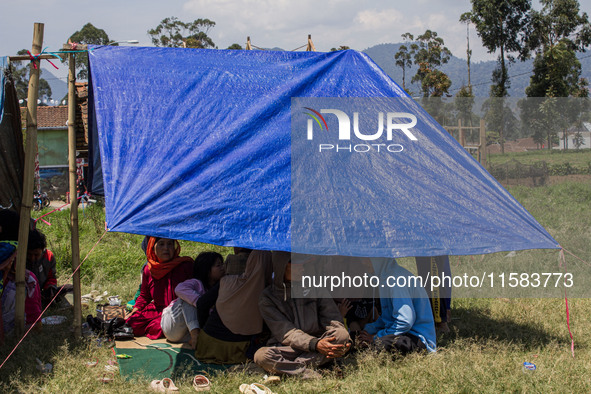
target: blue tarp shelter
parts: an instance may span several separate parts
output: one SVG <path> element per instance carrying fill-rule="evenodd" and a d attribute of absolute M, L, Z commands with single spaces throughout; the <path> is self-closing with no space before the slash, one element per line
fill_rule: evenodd
<path fill-rule="evenodd" d="M 560 246 L 526 210 L 440 126 L 365 54 L 350 50 L 327 53 L 113 47 L 97 46 L 90 48 L 90 117 L 94 172 L 93 188 L 103 185 L 106 204 L 106 217 L 109 230 L 205 242 L 213 244 L 305 253 L 392 257 L 476 254 Z M 341 102 L 350 122 L 349 137 L 334 108 Z M 380 135 L 366 131 L 375 128 L 382 113 L 384 130 Z"/>

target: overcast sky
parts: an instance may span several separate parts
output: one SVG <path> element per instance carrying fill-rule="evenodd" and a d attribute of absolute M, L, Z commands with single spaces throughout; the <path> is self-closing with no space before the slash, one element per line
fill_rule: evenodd
<path fill-rule="evenodd" d="M 45 23 L 44 44 L 48 51 L 57 51 L 68 37 L 88 22 L 99 28 L 104 29 L 112 40 L 136 39 L 144 46 L 152 46 L 147 30 L 156 27 L 163 18 L 173 16 L 187 22 L 200 18 L 207 18 L 216 22 L 216 26 L 208 33 L 219 48 L 226 48 L 234 42 L 244 46 L 247 36 L 251 37 L 252 44 L 261 47 L 280 47 L 289 51 L 305 44 L 310 33 L 317 51 L 328 51 L 333 47 L 345 45 L 357 50 L 363 50 L 376 44 L 400 42 L 402 33 L 411 32 L 416 36 L 428 29 L 438 32 L 454 55 L 466 58 L 466 26 L 457 21 L 461 14 L 471 9 L 470 0 L 414 0 L 408 1 L 382 0 L 153 0 L 0 0 L 0 56 L 15 54 L 19 49 L 31 47 L 34 21 Z M 488 54 L 481 44 L 473 28 L 470 28 L 470 42 L 474 61 L 495 59 L 496 55 Z M 591 13 L 591 0 L 579 0 L 583 11 Z"/>

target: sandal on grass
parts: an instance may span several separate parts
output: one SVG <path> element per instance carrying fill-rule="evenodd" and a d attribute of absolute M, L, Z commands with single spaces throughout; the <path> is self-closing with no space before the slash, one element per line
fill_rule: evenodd
<path fill-rule="evenodd" d="M 151 389 L 158 392 L 166 392 L 179 391 L 179 390 L 174 383 L 170 378 L 165 378 L 161 380 L 153 380 L 150 385 Z"/>
<path fill-rule="evenodd" d="M 115 377 L 113 372 L 105 372 L 99 379 L 100 382 L 103 383 L 109 383 L 113 382 Z"/>
<path fill-rule="evenodd" d="M 274 392 L 267 387 L 262 384 L 257 383 L 253 383 L 249 385 L 247 384 L 241 384 L 239 388 L 239 389 L 241 393 L 250 394 L 275 394 Z"/>
<path fill-rule="evenodd" d="M 210 390 L 210 386 L 211 386 L 209 379 L 203 375 L 196 375 L 193 380 L 193 387 L 194 387 L 196 391 L 206 391 Z"/>
<path fill-rule="evenodd" d="M 281 380 L 282 379 L 278 376 L 274 375 L 268 376 L 269 375 L 264 375 L 264 383 L 267 384 L 275 384 L 280 382 Z"/>

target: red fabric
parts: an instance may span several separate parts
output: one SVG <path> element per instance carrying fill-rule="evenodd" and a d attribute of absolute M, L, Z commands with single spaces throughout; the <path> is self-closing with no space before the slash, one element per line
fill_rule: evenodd
<path fill-rule="evenodd" d="M 186 280 L 192 278 L 193 272 L 193 266 L 192 259 L 188 258 L 188 260 L 181 263 L 160 279 L 155 279 L 152 274 L 148 266 L 144 267 L 142 274 L 142 283 L 140 289 L 140 295 L 136 301 L 135 307 L 137 310 L 126 322 L 132 327 L 135 336 L 146 336 L 151 339 L 157 339 L 164 336 L 160 327 L 160 321 L 162 310 L 170 304 L 173 300 L 177 298 L 174 290 L 177 285 Z"/>
<path fill-rule="evenodd" d="M 27 285 L 27 292 L 25 302 L 25 308 L 26 324 L 33 324 L 38 319 L 41 314 L 42 309 L 41 296 L 41 292 L 39 284 L 37 279 L 33 273 L 27 270 L 26 273 L 31 277 L 26 279 Z M 30 280 L 34 278 L 34 282 Z"/>
<path fill-rule="evenodd" d="M 55 271 L 55 258 L 53 254 L 50 250 L 45 250 L 43 257 L 44 258 L 51 263 L 53 259 L 53 266 L 52 264 L 53 269 L 48 270 L 47 275 L 46 281 L 43 285 L 43 291 L 51 286 L 57 286 L 57 278 L 56 280 L 54 269 Z"/>
<path fill-rule="evenodd" d="M 175 250 L 174 255 L 172 259 L 166 262 L 160 262 L 157 257 L 155 253 L 154 248 L 156 241 L 156 237 L 150 237 L 148 243 L 146 251 L 147 258 L 148 262 L 148 266 L 151 272 L 152 276 L 156 279 L 160 279 L 166 275 L 171 271 L 177 266 L 182 263 L 188 261 L 192 261 L 192 259 L 188 257 L 178 257 L 180 253 L 180 244 L 175 239 Z"/>

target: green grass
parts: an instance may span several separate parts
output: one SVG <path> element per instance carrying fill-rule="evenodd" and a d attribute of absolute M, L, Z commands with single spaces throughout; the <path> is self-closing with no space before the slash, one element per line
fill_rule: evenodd
<path fill-rule="evenodd" d="M 321 381 L 284 380 L 272 390 L 282 393 L 322 392 L 475 392 L 591 392 L 591 354 L 591 300 L 569 298 L 571 327 L 575 340 L 575 359 L 570 354 L 570 339 L 566 325 L 565 302 L 563 298 L 527 299 L 491 298 L 455 298 L 452 304 L 453 316 L 451 332 L 438 339 L 439 351 L 434 355 L 414 355 L 393 361 L 388 355 L 366 351 L 348 356 L 344 361 L 344 375 L 341 379 L 329 371 Z M 68 325 L 44 328 L 42 332 L 30 334 L 0 372 L 0 392 L 49 393 L 74 392 L 147 393 L 149 381 L 125 381 L 117 375 L 114 383 L 102 384 L 96 380 L 102 375 L 102 368 L 112 356 L 112 351 L 93 342 L 73 340 Z M 508 190 L 524 205 L 561 245 L 587 261 L 591 261 L 591 184 L 566 182 L 538 188 L 512 187 Z M 83 294 L 93 288 L 128 298 L 134 294 L 139 282 L 139 271 L 145 258 L 140 248 L 142 236 L 108 232 L 83 265 L 81 276 Z M 459 264 L 486 267 L 490 264 L 509 264 L 512 269 L 520 270 L 524 267 L 545 262 L 557 268 L 557 251 L 522 251 L 510 260 L 502 255 L 452 257 L 452 267 Z M 61 283 L 68 279 L 70 249 L 68 228 L 69 212 L 65 211 L 49 215 L 50 227 L 40 224 L 40 228 L 47 233 L 50 246 L 58 257 Z M 80 215 L 81 259 L 85 256 L 104 232 L 103 213 L 99 206 L 93 206 Z M 213 393 L 238 392 L 239 384 L 262 381 L 262 376 L 225 372 L 213 377 Z M 183 254 L 194 257 L 199 251 L 214 249 L 227 255 L 229 249 L 182 241 Z M 54 365 L 54 371 L 46 376 L 35 369 L 35 356 Z M 174 381 L 184 393 L 194 392 L 188 376 Z M 588 265 L 568 257 L 569 269 L 589 269 Z M 1 362 L 16 342 L 10 338 L 0 350 Z M 538 368 L 536 372 L 523 372 L 522 367 L 524 361 L 534 362 Z M 98 367 L 87 368 L 85 362 L 99 359 Z"/>
<path fill-rule="evenodd" d="M 551 165 L 560 165 L 568 163 L 576 167 L 587 168 L 591 162 L 591 149 L 587 149 L 560 151 L 562 150 L 543 150 L 524 152 L 516 152 L 501 154 L 492 154 L 488 156 L 489 164 L 497 166 L 506 163 L 514 159 L 524 164 L 533 164 L 537 162 L 544 161 Z"/>

